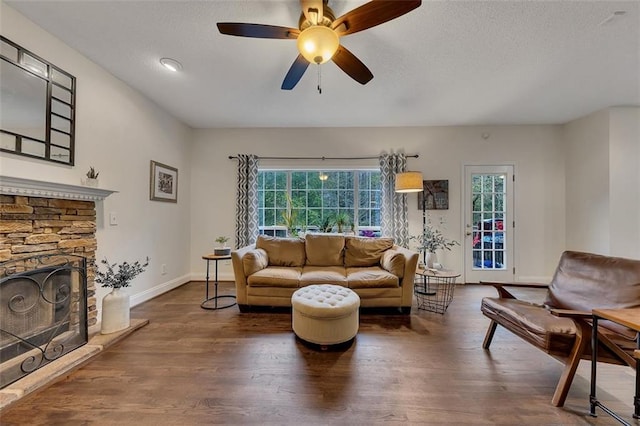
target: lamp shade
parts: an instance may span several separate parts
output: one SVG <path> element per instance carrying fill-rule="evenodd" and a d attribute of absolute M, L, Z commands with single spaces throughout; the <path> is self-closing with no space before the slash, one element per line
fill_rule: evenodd
<path fill-rule="evenodd" d="M 402 193 L 420 192 L 423 191 L 423 177 L 421 172 L 408 171 L 410 172 L 403 172 L 396 174 L 395 185 L 395 192 Z"/>
<path fill-rule="evenodd" d="M 330 60 L 338 49 L 339 45 L 339 38 L 335 31 L 328 27 L 321 25 L 315 25 L 307 28 L 300 33 L 297 39 L 297 46 L 299 51 L 306 60 L 311 63 L 321 64 Z"/>

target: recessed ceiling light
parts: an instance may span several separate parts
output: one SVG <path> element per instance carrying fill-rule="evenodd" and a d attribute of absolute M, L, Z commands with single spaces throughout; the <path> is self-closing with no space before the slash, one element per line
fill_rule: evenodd
<path fill-rule="evenodd" d="M 173 72 L 177 72 L 181 70 L 182 68 L 182 64 L 175 60 L 170 58 L 160 58 L 160 63 L 167 69 Z"/>

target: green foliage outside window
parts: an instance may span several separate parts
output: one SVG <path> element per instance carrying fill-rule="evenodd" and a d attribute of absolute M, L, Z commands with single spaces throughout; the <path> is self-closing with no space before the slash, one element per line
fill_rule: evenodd
<path fill-rule="evenodd" d="M 261 229 L 286 230 L 291 234 L 301 231 L 347 232 L 360 228 L 379 232 L 380 220 L 380 173 L 376 170 L 301 171 L 269 171 L 265 170 L 258 173 L 259 225 Z"/>

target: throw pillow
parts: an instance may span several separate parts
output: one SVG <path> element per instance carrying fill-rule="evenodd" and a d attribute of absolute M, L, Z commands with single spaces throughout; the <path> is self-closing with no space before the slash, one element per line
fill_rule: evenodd
<path fill-rule="evenodd" d="M 267 267 L 269 261 L 267 253 L 265 250 L 257 248 L 248 252 L 244 255 L 242 260 L 245 277 L 251 275 Z"/>
<path fill-rule="evenodd" d="M 262 249 L 267 253 L 269 265 L 276 266 L 299 267 L 304 266 L 305 262 L 305 241 L 298 238 L 283 238 L 259 235 L 255 246 Z"/>
<path fill-rule="evenodd" d="M 345 237 L 343 235 L 335 234 L 306 234 L 305 239 L 305 244 L 307 264 L 313 266 L 343 266 Z"/>
<path fill-rule="evenodd" d="M 391 249 L 384 252 L 381 258 L 381 263 L 382 268 L 397 276 L 398 278 L 402 279 L 404 275 L 405 264 L 405 260 L 404 255 L 396 250 Z"/>
<path fill-rule="evenodd" d="M 393 247 L 393 238 L 369 238 L 347 237 L 345 244 L 345 266 L 350 267 L 365 267 L 374 266 L 379 264 L 383 253 Z"/>

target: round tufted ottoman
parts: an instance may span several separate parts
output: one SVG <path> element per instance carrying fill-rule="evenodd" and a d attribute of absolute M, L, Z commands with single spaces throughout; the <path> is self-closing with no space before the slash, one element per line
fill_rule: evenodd
<path fill-rule="evenodd" d="M 356 293 L 345 287 L 327 284 L 312 285 L 298 289 L 292 296 L 292 325 L 294 333 L 302 340 L 324 347 L 348 342 L 356 336 L 359 324 L 358 309 L 360 305 L 360 298 Z"/>

